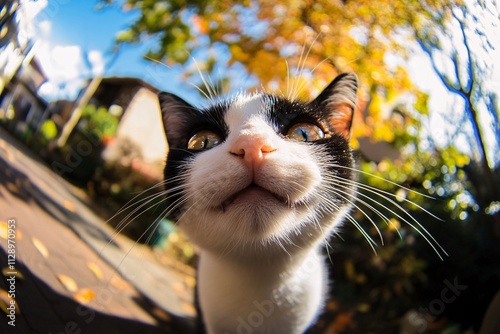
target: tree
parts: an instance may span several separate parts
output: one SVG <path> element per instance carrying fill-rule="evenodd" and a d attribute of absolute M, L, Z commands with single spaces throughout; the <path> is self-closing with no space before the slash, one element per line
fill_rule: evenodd
<path fill-rule="evenodd" d="M 296 98 L 308 98 L 315 95 L 339 72 L 354 71 L 361 77 L 360 111 L 354 125 L 354 138 L 367 137 L 373 141 L 386 141 L 403 150 L 396 160 L 360 161 L 360 169 L 375 176 L 361 173 L 362 184 L 382 189 L 389 198 L 376 197 L 387 208 L 386 219 L 365 205 L 352 214 L 363 226 L 374 226 L 366 228 L 374 240 L 378 233 L 375 227 L 381 227 L 380 235 L 391 242 L 379 250 L 380 257 L 374 258 L 369 255 L 370 247 L 360 247 L 361 235 L 355 233 L 336 253 L 336 266 L 345 270 L 336 276 L 337 289 L 338 313 L 356 313 L 361 317 L 360 310 L 373 305 L 369 316 L 390 320 L 392 324 L 408 310 L 418 308 L 439 296 L 442 286 L 427 282 L 443 282 L 452 273 L 464 279 L 471 288 L 466 296 L 447 308 L 446 313 L 459 308 L 453 319 L 466 326 L 477 325 L 482 315 L 481 311 L 500 281 L 495 259 L 500 252 L 491 233 L 491 217 L 499 212 L 494 205 L 499 197 L 495 192 L 498 187 L 498 168 L 491 152 L 498 148 L 498 97 L 492 92 L 486 93 L 480 83 L 488 71 L 470 45 L 474 33 L 479 35 L 484 50 L 492 49 L 480 25 L 480 10 L 494 11 L 488 2 L 473 4 L 444 0 L 410 1 L 342 1 L 320 0 L 292 1 L 275 0 L 235 1 L 150 1 L 128 0 L 123 8 L 140 10 L 139 19 L 117 37 L 117 43 L 137 43 L 154 35 L 159 45 L 148 53 L 148 57 L 171 64 L 189 62 L 189 54 L 200 54 L 199 50 L 222 50 L 230 55 L 228 65 L 240 64 L 266 88 Z M 436 72 L 447 89 L 461 96 L 464 102 L 464 117 L 449 119 L 458 129 L 465 124 L 472 124 L 474 139 L 478 144 L 480 156 L 471 162 L 468 155 L 475 150 L 462 150 L 451 137 L 443 144 L 424 147 L 422 141 L 429 131 L 424 131 L 432 112 L 428 107 L 428 96 L 415 87 L 402 63 L 409 57 L 415 44 L 428 54 Z M 405 217 L 400 206 L 408 199 L 420 206 L 410 206 L 407 212 L 419 221 L 428 221 L 429 217 L 421 208 L 434 212 L 445 221 L 435 224 L 425 224 L 436 238 L 457 255 L 446 263 L 420 249 L 426 232 L 413 230 L 401 217 Z M 221 57 L 217 52 L 204 52 L 210 56 L 197 60 L 210 75 Z M 490 117 L 496 144 L 487 144 L 485 113 Z M 375 331 L 379 321 L 358 322 L 357 332 Z M 438 197 L 432 201 L 382 179 L 403 184 L 412 189 Z M 368 197 L 376 196 L 369 187 L 363 187 L 365 201 L 370 205 Z M 438 318 L 435 314 L 424 314 L 428 325 Z M 445 68 L 439 58 L 446 54 L 450 57 Z M 447 321 L 433 323 L 443 331 Z M 474 305 L 474 316 L 464 311 Z M 398 242 L 398 233 L 408 236 Z M 485 183 L 483 177 L 489 180 L 483 190 L 478 189 Z M 385 321 L 383 330 L 390 332 Z M 478 274 L 466 268 L 477 268 Z"/>
<path fill-rule="evenodd" d="M 118 35 L 117 43 L 138 43 L 152 36 L 158 40 L 158 46 L 149 51 L 148 57 L 168 63 L 184 63 L 189 60 L 189 55 L 203 49 L 222 44 L 230 55 L 229 65 L 239 63 L 266 88 L 303 98 L 308 98 L 318 93 L 339 72 L 354 71 L 362 77 L 362 94 L 367 103 L 363 107 L 364 117 L 355 128 L 355 136 L 367 135 L 379 140 L 393 141 L 394 137 L 391 130 L 398 121 L 391 118 L 387 111 L 404 94 L 413 94 L 420 100 L 425 100 L 425 95 L 418 93 L 412 84 L 405 69 L 401 66 L 393 66 L 384 60 L 394 51 L 405 53 L 395 40 L 393 31 L 407 27 L 410 19 L 420 22 L 422 18 L 412 16 L 419 12 L 422 17 L 429 15 L 419 2 L 402 3 L 397 0 L 382 4 L 366 1 L 333 2 L 328 0 L 314 1 L 285 2 L 280 0 L 239 2 L 235 1 L 148 1 L 128 0 L 124 6 L 127 10 L 140 9 L 141 15 L 129 28 Z M 209 72 L 214 68 L 220 55 L 216 53 L 205 59 L 203 67 Z M 442 4 L 445 0 L 436 2 Z"/>
<path fill-rule="evenodd" d="M 450 92 L 460 97 L 464 105 L 463 111 L 466 122 L 459 122 L 454 128 L 455 138 L 457 133 L 462 133 L 470 137 L 472 155 L 475 159 L 480 169 L 480 173 L 484 180 L 483 187 L 478 187 L 476 195 L 481 203 L 483 209 L 500 198 L 500 194 L 498 190 L 500 183 L 498 150 L 500 150 L 500 106 L 498 93 L 483 85 L 483 81 L 492 75 L 494 63 L 492 55 L 496 46 L 495 41 L 500 41 L 496 35 L 500 27 L 500 14 L 497 9 L 495 1 L 466 1 L 467 5 L 463 6 L 457 5 L 444 8 L 439 11 L 429 9 L 428 23 L 421 28 L 412 30 L 414 37 L 420 47 L 428 56 L 434 70 L 445 88 Z M 470 125 L 471 131 L 464 127 L 464 123 Z M 500 225 L 500 216 L 497 221 Z"/>

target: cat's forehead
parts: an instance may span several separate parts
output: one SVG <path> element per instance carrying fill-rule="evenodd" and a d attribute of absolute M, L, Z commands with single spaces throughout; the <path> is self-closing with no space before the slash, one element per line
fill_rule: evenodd
<path fill-rule="evenodd" d="M 241 94 L 234 98 L 228 106 L 225 116 L 225 121 L 229 128 L 236 128 L 245 124 L 259 122 L 264 122 L 268 125 L 279 127 L 287 123 L 298 115 L 308 113 L 307 106 L 297 101 L 290 101 L 286 99 L 263 93 L 257 94 Z"/>
<path fill-rule="evenodd" d="M 225 120 L 227 124 L 230 128 L 236 127 L 243 124 L 247 122 L 251 119 L 264 119 L 266 114 L 269 110 L 269 106 L 266 106 L 264 95 L 260 94 L 240 94 L 233 99 L 228 108 L 225 116 Z"/>

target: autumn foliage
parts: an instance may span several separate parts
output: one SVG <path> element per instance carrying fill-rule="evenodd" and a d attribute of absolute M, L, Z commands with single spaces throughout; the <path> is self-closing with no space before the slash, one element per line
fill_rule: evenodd
<path fill-rule="evenodd" d="M 117 46 L 127 43 L 139 43 L 152 36 L 159 41 L 146 56 L 173 66 L 185 66 L 186 77 L 198 78 L 197 68 L 215 81 L 214 89 L 222 88 L 224 94 L 242 87 L 234 87 L 234 66 L 238 64 L 239 75 L 253 78 L 250 89 L 265 89 L 294 98 L 308 99 L 318 94 L 338 73 L 355 71 L 361 79 L 359 105 L 353 129 L 353 147 L 359 149 L 360 182 L 397 196 L 392 202 L 364 188 L 366 196 L 374 198 L 388 208 L 383 217 L 363 205 L 352 214 L 375 240 L 379 237 L 375 227 L 380 228 L 382 237 L 374 255 L 363 236 L 349 223 L 339 234 L 342 239 L 333 237 L 331 255 L 334 271 L 333 301 L 313 332 L 395 333 L 416 318 L 420 327 L 411 329 L 416 333 L 449 331 L 455 333 L 478 328 L 486 307 L 500 285 L 498 236 L 491 231 L 499 224 L 498 214 L 500 205 L 494 191 L 500 187 L 498 165 L 489 167 L 451 140 L 437 146 L 432 139 L 433 127 L 428 95 L 415 86 L 407 69 L 407 61 L 419 47 L 429 45 L 439 51 L 449 22 L 462 13 L 465 17 L 472 6 L 469 2 L 441 0 L 413 1 L 324 0 L 288 1 L 279 0 L 231 1 L 200 0 L 182 1 L 126 0 L 122 8 L 139 13 L 137 20 L 117 37 Z M 428 305 L 441 294 L 445 280 L 455 279 L 471 288 L 437 314 Z M 396 150 L 397 155 L 376 160 L 367 158 L 359 142 L 363 138 L 372 143 L 381 141 Z M 399 204 L 418 221 L 413 227 L 403 218 Z M 448 253 L 449 257 L 433 242 L 427 243 L 424 226 Z M 490 185 L 479 182 L 485 175 L 489 175 Z M 198 55 L 194 68 L 192 55 Z M 199 81 L 201 91 L 209 92 Z"/>

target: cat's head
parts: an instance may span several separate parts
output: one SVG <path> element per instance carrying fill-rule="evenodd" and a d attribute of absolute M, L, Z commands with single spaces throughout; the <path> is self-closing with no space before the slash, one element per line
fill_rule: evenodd
<path fill-rule="evenodd" d="M 169 201 L 168 210 L 192 241 L 203 249 L 222 254 L 281 250 L 292 251 L 305 245 L 319 242 L 328 236 L 335 225 L 340 222 L 349 209 L 354 188 L 352 180 L 354 163 L 348 141 L 356 101 L 357 79 L 354 74 L 345 74 L 338 77 L 312 102 L 291 101 L 285 98 L 263 93 L 249 95 L 241 94 L 232 99 L 205 109 L 198 109 L 173 94 L 160 93 L 159 97 L 162 109 L 164 126 L 169 146 L 165 176 Z"/>

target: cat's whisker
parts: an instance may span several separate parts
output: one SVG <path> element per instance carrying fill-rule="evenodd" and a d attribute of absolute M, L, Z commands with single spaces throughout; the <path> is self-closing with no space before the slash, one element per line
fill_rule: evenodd
<path fill-rule="evenodd" d="M 375 247 L 377 244 L 373 239 L 362 227 L 350 213 L 346 212 L 345 215 L 346 219 L 347 219 L 357 228 L 367 241 L 375 254 L 377 254 Z M 318 196 L 328 204 L 327 208 L 326 209 L 328 210 L 335 209 L 337 213 L 342 211 L 339 205 L 323 195 L 319 194 Z M 331 212 L 334 213 L 336 212 Z"/>
<path fill-rule="evenodd" d="M 195 84 L 194 83 L 190 83 L 191 86 L 193 87 L 202 95 L 208 100 L 212 100 L 212 97 L 208 94 L 203 89 L 199 87 Z"/>
<path fill-rule="evenodd" d="M 120 261 L 115 265 L 116 269 L 120 268 L 124 261 L 129 255 L 138 243 L 147 232 L 154 226 L 155 226 L 154 230 L 152 231 L 156 230 L 157 226 L 158 226 L 160 221 L 159 222 L 158 217 L 153 223 L 149 225 L 146 229 L 136 240 L 133 244 L 123 255 Z M 116 234 L 120 233 L 121 231 L 122 230 L 116 232 Z M 130 223 L 131 222 L 129 222 L 124 228 Z M 100 251 L 103 252 L 104 248 Z M 106 246 L 110 245 L 108 243 Z"/>
<path fill-rule="evenodd" d="M 173 148 L 169 150 L 173 151 L 177 151 L 186 152 L 190 154 L 192 154 L 192 152 L 187 149 L 177 148 Z"/>
<path fill-rule="evenodd" d="M 292 85 L 291 90 L 288 95 L 290 100 L 295 100 L 296 95 L 295 92 L 295 85 L 297 81 L 297 79 L 300 75 L 302 70 L 302 62 L 304 55 L 306 47 L 306 41 L 304 41 L 298 63 L 297 67 L 295 69 L 295 76 L 292 81 Z"/>
<path fill-rule="evenodd" d="M 413 220 L 428 235 L 443 252 L 447 255 L 446 252 L 432 236 L 420 223 L 399 204 L 388 196 L 395 198 L 399 198 L 397 195 L 381 190 L 377 188 L 360 183 L 356 182 L 358 187 L 359 188 L 382 198 L 395 206 Z M 432 217 L 443 221 L 440 219 L 430 212 L 421 206 L 414 202 L 405 198 L 401 200 L 415 206 L 423 212 L 430 215 Z M 333 181 L 338 182 L 345 184 L 349 186 L 353 181 L 344 179 L 342 177 L 331 175 L 334 179 Z M 357 193 L 367 198 L 388 210 L 389 208 L 381 204 L 370 197 L 359 192 Z M 421 194 L 417 192 L 413 193 Z M 401 186 L 399 187 L 406 188 Z"/>
<path fill-rule="evenodd" d="M 158 194 L 157 196 L 142 204 L 136 208 L 130 213 L 120 221 L 120 223 L 116 226 L 114 231 L 110 238 L 110 240 L 107 245 L 105 245 L 103 249 L 108 246 L 114 240 L 116 236 L 123 232 L 124 229 L 131 223 L 151 209 L 156 207 L 168 199 L 165 198 L 163 199 L 153 205 L 149 207 L 145 210 L 140 211 L 142 209 L 158 198 L 162 197 L 165 194 Z M 136 216 L 133 215 L 139 212 Z"/>
<path fill-rule="evenodd" d="M 192 208 L 196 208 L 196 205 L 200 202 L 204 200 L 206 200 L 207 199 L 202 197 L 195 201 L 196 202 L 191 203 L 189 207 L 184 208 L 184 212 L 176 219 L 177 221 L 178 222 L 183 221 L 182 220 L 186 214 L 190 213 L 189 212 Z M 176 209 L 187 202 L 187 201 L 195 196 L 192 194 L 189 195 L 184 195 L 182 198 L 182 202 L 179 202 L 176 206 L 172 211 Z M 216 195 L 214 194 L 213 194 L 212 197 Z"/>
<path fill-rule="evenodd" d="M 360 196 L 365 197 L 369 200 L 374 202 L 376 204 L 382 205 L 375 200 L 371 198 L 370 197 L 356 191 L 356 195 L 353 194 L 349 193 L 350 192 L 345 192 L 346 195 L 349 196 L 369 209 L 382 219 L 388 226 L 390 225 L 394 227 L 398 234 L 401 239 L 402 239 L 402 234 L 401 236 L 400 232 L 388 217 L 386 216 L 379 210 L 367 202 L 363 200 L 362 200 L 356 196 L 357 195 Z M 347 190 L 353 189 L 349 186 L 345 186 L 337 184 L 336 186 L 339 187 L 343 188 Z M 382 245 L 384 245 L 383 239 L 380 232 L 378 228 L 377 229 L 378 232 L 381 237 Z M 384 206 L 381 206 L 384 208 L 390 211 L 389 209 Z M 372 220 L 372 224 L 374 224 L 373 222 Z M 366 218 L 370 219 L 369 217 Z"/>
<path fill-rule="evenodd" d="M 153 225 L 157 225 L 157 226 L 150 234 L 146 240 L 146 243 L 149 243 L 150 240 L 154 233 L 154 232 L 161 222 L 164 217 L 168 217 L 171 212 L 175 210 L 182 205 L 192 197 L 183 195 L 173 202 L 163 210 L 153 223 Z M 144 235 L 144 234 L 140 236 L 138 240 L 140 240 Z"/>
<path fill-rule="evenodd" d="M 262 246 L 263 245 L 278 245 L 278 247 L 284 251 L 287 255 L 292 256 L 284 245 L 280 237 L 273 235 L 271 239 L 268 239 L 263 242 L 261 241 L 260 245 Z M 288 238 L 290 237 L 285 236 L 284 238 L 286 243 L 290 245 L 293 245 L 292 241 Z"/>
<path fill-rule="evenodd" d="M 285 58 L 284 62 L 285 61 L 287 77 L 286 84 L 286 95 L 289 100 L 290 98 L 290 70 L 289 65 L 287 60 Z"/>
<path fill-rule="evenodd" d="M 356 184 L 358 188 L 359 188 L 388 200 L 390 199 L 382 195 L 383 194 L 394 198 L 410 204 L 416 207 L 427 214 L 436 219 L 440 221 L 444 221 L 442 219 L 433 214 L 429 211 L 423 207 L 416 203 L 406 198 L 402 198 L 395 194 L 359 182 L 351 180 L 346 180 L 337 176 L 332 175 L 332 177 L 336 177 L 342 179 L 349 184 Z M 393 184 L 404 190 L 411 190 L 407 188 L 396 183 Z M 414 193 L 421 196 L 425 196 L 434 199 L 433 197 L 427 196 L 415 191 L 411 191 Z M 392 181 L 382 178 L 381 179 L 390 183 Z"/>
<path fill-rule="evenodd" d="M 126 216 L 128 217 L 123 218 L 117 225 L 114 229 L 113 233 L 110 236 L 108 242 L 104 245 L 102 247 L 99 253 L 100 254 L 104 252 L 104 251 L 115 239 L 130 223 L 130 222 L 134 220 L 128 221 L 129 215 Z M 163 191 L 162 193 L 150 195 L 153 198 L 149 199 L 151 200 L 143 199 L 147 201 L 145 205 L 144 203 L 134 210 L 134 213 L 141 209 L 155 199 L 162 196 Z M 154 206 L 161 204 L 161 201 L 157 203 Z M 124 212 L 126 210 L 122 209 L 121 208 L 120 212 Z M 133 205 L 128 206 L 132 208 Z M 107 221 L 108 223 L 111 219 Z M 146 212 L 147 210 L 143 211 Z"/>
<path fill-rule="evenodd" d="M 317 216 L 313 215 L 311 219 L 316 227 L 319 229 L 322 236 L 323 242 L 325 245 L 328 258 L 333 265 L 333 261 L 329 250 L 329 246 L 328 239 L 329 235 L 326 235 L 326 234 Z M 308 203 L 304 203 L 302 204 L 306 207 L 308 211 L 312 212 L 315 211 L 311 209 L 307 204 Z"/>
<path fill-rule="evenodd" d="M 377 179 L 382 180 L 388 183 L 396 186 L 400 188 L 421 196 L 434 200 L 435 198 L 431 196 L 414 190 L 410 188 L 406 187 L 382 177 L 376 175 L 372 173 L 366 172 L 356 168 L 341 165 L 337 164 L 329 164 L 328 166 L 350 170 L 355 172 L 358 173 L 364 174 Z M 437 219 L 443 221 L 443 220 L 438 217 L 427 211 L 425 211 Z M 370 187 L 370 186 L 361 183 L 357 183 L 363 185 Z M 384 191 L 377 188 L 373 188 L 382 191 Z"/>
<path fill-rule="evenodd" d="M 377 244 L 372 238 L 363 228 L 350 213 L 345 213 L 345 218 L 351 222 L 358 230 L 368 242 L 369 245 L 375 254 L 377 254 L 377 252 L 375 246 L 377 246 Z M 337 211 L 340 211 L 340 207 L 334 203 L 330 203 L 331 206 L 332 204 L 335 208 L 336 206 Z"/>
<path fill-rule="evenodd" d="M 381 241 L 381 244 L 384 245 L 384 242 L 382 234 L 380 230 L 376 224 L 366 212 L 365 212 L 357 205 L 347 197 L 343 195 L 347 195 L 351 197 L 355 197 L 353 195 L 348 193 L 341 190 L 332 188 L 328 190 L 332 191 L 338 196 L 342 198 L 350 204 L 361 212 L 370 222 L 373 225 L 377 232 Z M 329 199 L 324 196 L 321 195 L 323 200 L 327 203 L 332 204 L 333 202 Z M 376 247 L 376 245 L 377 245 L 375 241 L 371 239 Z"/>
<path fill-rule="evenodd" d="M 306 82 L 302 82 L 300 86 L 298 87 L 298 91 L 295 97 L 296 99 L 298 95 L 299 96 L 302 91 L 306 86 L 307 84 Z M 330 60 L 330 58 L 326 58 L 320 62 L 312 69 L 311 70 L 311 74 L 313 74 L 319 66 L 320 66 L 325 62 L 329 60 Z"/>
<path fill-rule="evenodd" d="M 325 244 L 328 245 L 328 236 L 324 232 L 323 228 L 315 215 L 314 214 L 311 218 L 314 224 L 321 232 Z M 319 197 L 330 205 L 334 205 L 337 209 L 338 212 L 340 209 L 338 205 L 334 203 L 332 203 L 330 199 L 320 193 L 319 192 Z M 298 187 L 297 189 L 305 190 L 306 187 L 295 181 L 290 183 Z M 375 249 L 372 245 L 377 245 L 373 239 L 369 238 L 367 240 L 375 253 L 377 253 Z M 380 239 L 383 246 L 384 241 L 382 236 L 376 225 L 374 225 L 379 232 Z M 307 203 L 300 203 L 303 205 L 312 212 L 312 210 L 308 207 Z M 327 246 L 327 251 L 329 259 L 331 260 L 330 254 Z M 348 212 L 347 214 L 354 220 L 354 216 L 353 218 Z M 368 219 L 371 219 L 367 215 L 363 212 Z M 351 201 L 352 205 L 354 203 Z M 366 237 L 367 236 L 363 234 Z"/>
<path fill-rule="evenodd" d="M 176 186 L 178 187 L 171 188 L 151 195 L 134 203 L 127 208 L 127 209 L 131 209 L 134 205 L 138 206 L 130 212 L 126 217 L 124 217 L 118 226 L 119 227 L 123 221 L 129 220 L 131 216 L 132 216 L 138 211 L 148 205 L 153 201 L 163 196 L 167 195 L 166 201 L 170 196 L 178 194 L 176 193 L 172 193 L 172 192 L 180 190 L 181 188 L 180 186 Z M 138 217 L 134 217 L 132 220 L 136 219 Z M 159 203 L 158 203 L 153 206 L 157 206 Z"/>
<path fill-rule="evenodd" d="M 387 225 L 391 224 L 390 219 L 383 214 L 382 212 L 365 201 L 358 198 L 353 194 L 348 191 L 352 188 L 348 187 L 344 187 L 340 186 L 343 188 L 347 190 L 347 191 L 342 191 L 338 189 L 335 190 L 337 193 L 340 192 L 344 194 L 343 198 L 347 200 L 346 196 L 350 197 L 355 201 L 360 203 L 373 212 L 383 220 Z M 377 225 L 366 212 L 359 207 L 360 206 L 355 205 L 353 201 L 349 201 L 352 205 L 362 213 L 370 222 L 374 226 L 381 241 L 381 245 L 384 246 L 384 241 L 382 233 Z"/>
<path fill-rule="evenodd" d="M 151 61 L 157 64 L 157 65 L 161 65 L 166 67 L 166 68 L 170 70 L 171 68 L 172 70 L 172 67 L 168 65 L 167 64 L 152 58 L 152 57 L 147 56 L 146 54 L 143 58 L 147 60 Z"/>
<path fill-rule="evenodd" d="M 154 228 L 152 232 L 151 231 L 151 235 L 156 229 L 161 221 L 161 219 L 158 219 L 163 215 L 161 215 L 151 224 L 147 227 L 137 239 L 131 247 L 125 252 L 120 261 L 116 266 L 116 268 L 118 268 L 122 265 L 124 261 L 128 256 L 143 237 L 149 232 L 154 225 Z M 162 211 L 165 212 L 165 211 L 166 210 Z"/>
<path fill-rule="evenodd" d="M 151 230 L 145 242 L 146 244 L 150 242 L 153 235 L 156 230 L 160 224 L 163 218 L 166 217 L 173 211 L 188 200 L 191 196 L 182 196 L 165 208 L 160 214 L 137 239 L 134 244 L 127 253 L 128 254 L 143 237 Z M 124 259 L 122 259 L 121 264 Z"/>
<path fill-rule="evenodd" d="M 308 59 L 313 47 L 320 36 L 322 32 L 319 32 L 314 39 L 309 47 L 307 52 L 305 56 L 303 57 L 302 58 L 302 53 L 299 61 L 299 72 L 297 73 L 297 77 L 302 77 L 304 73 L 306 66 L 307 59 Z M 299 96 L 302 91 L 304 87 L 304 83 L 300 84 L 299 82 L 300 86 L 299 87 L 295 87 L 295 92 L 291 99 L 295 100 Z M 303 53 L 305 49 L 306 43 L 305 41 L 304 44 L 302 52 Z"/>
<path fill-rule="evenodd" d="M 195 57 L 192 56 L 190 52 L 186 50 L 189 56 L 195 65 L 196 68 L 201 80 L 207 91 L 207 93 L 206 93 L 200 88 L 195 85 L 194 85 L 196 89 L 200 92 L 211 102 L 215 102 L 217 94 L 212 86 L 206 78 L 197 61 Z"/>
<path fill-rule="evenodd" d="M 297 67 L 295 69 L 295 77 L 293 81 L 292 82 L 292 88 L 289 94 L 289 99 L 294 100 L 297 98 L 296 87 L 295 87 L 297 80 L 301 76 L 304 69 L 306 60 L 311 50 L 312 46 L 310 46 L 308 52 L 307 50 L 307 55 L 304 55 L 304 54 L 306 50 L 306 42 L 305 40 L 302 46 L 302 50 L 300 53 L 300 55 Z"/>
<path fill-rule="evenodd" d="M 443 259 L 441 252 L 446 256 L 448 256 L 447 252 L 444 249 L 437 241 L 427 229 L 410 214 L 399 204 L 392 199 L 384 195 L 377 192 L 382 190 L 375 188 L 371 189 L 368 186 L 365 190 L 386 200 L 395 206 L 411 219 L 416 225 L 416 226 L 403 217 L 393 210 L 386 206 L 381 204 L 374 199 L 362 193 L 358 192 L 358 195 L 368 199 L 381 206 L 389 212 L 396 217 L 400 219 L 415 230 L 419 234 L 423 237 L 436 253 L 442 261 Z M 351 181 L 342 178 L 337 176 L 331 175 L 333 181 L 342 183 L 350 185 Z M 428 211 L 422 208 L 415 203 L 411 201 L 407 200 L 408 202 L 421 208 L 424 212 L 429 213 Z M 398 197 L 396 195 L 386 192 L 384 192 L 394 197 Z M 401 234 L 397 228 L 398 233 L 401 238 Z M 362 202 L 358 197 L 357 201 Z M 392 222 L 388 221 L 394 226 Z M 345 188 L 349 188 L 346 185 Z M 431 214 L 433 217 L 435 216 Z"/>
<path fill-rule="evenodd" d="M 112 220 L 122 213 L 127 210 L 133 205 L 137 202 L 134 201 L 139 197 L 147 192 L 156 189 L 154 188 L 159 188 L 167 184 L 172 181 L 163 180 L 146 189 L 140 192 L 131 199 L 125 204 L 112 216 L 105 222 L 107 224 Z"/>
<path fill-rule="evenodd" d="M 102 247 L 101 252 L 115 239 L 117 235 L 123 231 L 128 225 L 139 217 L 143 214 L 151 209 L 156 207 L 165 201 L 168 200 L 168 196 L 165 198 L 139 213 L 138 215 L 134 216 L 136 213 L 146 207 L 152 202 L 166 195 L 173 190 L 180 187 L 175 187 L 168 191 L 164 190 L 150 195 L 142 199 L 128 205 L 121 209 L 114 217 L 118 214 L 137 206 L 120 221 L 115 228 L 114 233 L 110 237 L 110 239 L 107 244 Z M 167 184 L 171 182 L 161 182 Z M 155 188 L 152 187 L 145 191 Z"/>
<path fill-rule="evenodd" d="M 339 181 L 343 182 L 348 185 L 352 183 L 356 184 L 361 189 L 378 196 L 386 200 L 395 206 L 413 220 L 415 223 L 421 230 L 417 229 L 414 225 L 408 223 L 405 218 L 404 221 L 422 235 L 435 251 L 441 259 L 443 259 L 440 252 L 434 247 L 435 244 L 446 257 L 448 254 L 440 244 L 424 226 L 419 222 L 400 205 L 390 198 L 385 195 L 398 199 L 399 196 L 383 190 L 351 180 L 346 180 L 340 177 L 332 175 L 334 177 Z M 352 170 L 372 176 L 394 185 L 400 188 L 421 196 L 433 199 L 435 198 L 413 190 L 381 177 L 353 168 Z M 404 198 L 401 200 L 415 206 L 423 212 L 438 220 L 443 221 L 443 220 L 413 201 Z M 389 210 L 390 209 L 368 197 L 371 200 Z M 345 166 L 335 165 L 337 167 L 352 169 Z M 430 239 L 435 243 L 433 244 L 428 240 Z M 394 213 L 391 209 L 390 213 Z M 428 235 L 426 237 L 422 234 Z"/>

